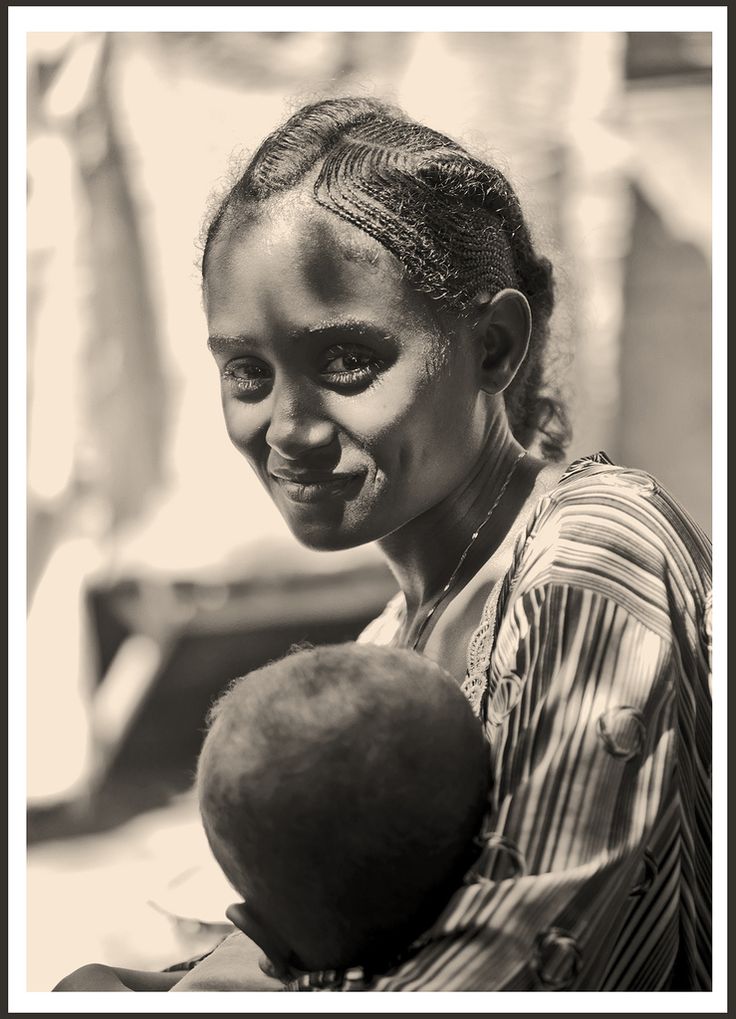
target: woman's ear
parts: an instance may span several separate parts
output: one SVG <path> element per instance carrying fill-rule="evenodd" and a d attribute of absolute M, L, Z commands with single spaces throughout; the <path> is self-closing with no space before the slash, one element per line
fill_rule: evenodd
<path fill-rule="evenodd" d="M 476 328 L 481 350 L 482 386 L 489 393 L 502 393 L 512 381 L 527 353 L 531 331 L 532 319 L 529 304 L 525 296 L 518 290 L 507 288 L 497 293 L 491 300 L 481 296 Z"/>

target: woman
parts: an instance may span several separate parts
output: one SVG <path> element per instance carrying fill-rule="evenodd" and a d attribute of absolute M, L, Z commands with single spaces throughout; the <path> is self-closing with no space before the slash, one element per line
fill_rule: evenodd
<path fill-rule="evenodd" d="M 360 639 L 418 648 L 457 676 L 487 731 L 497 780 L 481 865 L 404 962 L 366 984 L 361 974 L 303 974 L 288 987 L 385 990 L 706 989 L 710 986 L 710 852 L 709 545 L 699 529 L 648 474 L 614 466 L 602 453 L 563 465 L 567 428 L 563 409 L 547 390 L 544 363 L 553 295 L 550 263 L 536 254 L 518 201 L 502 175 L 446 138 L 372 99 L 346 98 L 306 106 L 265 141 L 213 217 L 204 247 L 203 282 L 211 350 L 219 369 L 226 426 L 300 542 L 325 551 L 377 541 L 400 584 L 400 593 Z M 251 948 L 238 934 L 179 982 L 177 990 L 253 985 Z"/>

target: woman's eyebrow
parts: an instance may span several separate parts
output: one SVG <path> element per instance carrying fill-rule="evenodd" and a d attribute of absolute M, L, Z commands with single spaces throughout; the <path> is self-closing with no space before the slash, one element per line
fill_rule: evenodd
<path fill-rule="evenodd" d="M 386 336 L 388 335 L 385 329 L 377 324 L 351 317 L 331 320 L 325 320 L 308 327 L 304 332 L 309 335 L 342 331 L 347 331 L 355 333 Z"/>
<path fill-rule="evenodd" d="M 242 346 L 251 342 L 251 338 L 244 334 L 231 336 L 221 335 L 209 335 L 207 342 L 208 349 L 214 353 L 222 352 L 237 346 Z"/>

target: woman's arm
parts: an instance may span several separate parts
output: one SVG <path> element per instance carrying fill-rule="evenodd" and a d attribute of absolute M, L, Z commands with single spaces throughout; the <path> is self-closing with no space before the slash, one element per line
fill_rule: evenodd
<path fill-rule="evenodd" d="M 169 992 L 244 991 L 266 991 L 283 990 L 282 982 L 264 973 L 260 966 L 263 956 L 262 950 L 243 934 L 238 932 L 224 940 L 216 949 L 190 970 L 171 972 L 138 971 L 99 964 L 88 964 L 68 975 L 54 987 L 53 991 Z"/>
<path fill-rule="evenodd" d="M 283 985 L 280 981 L 264 973 L 260 965 L 263 958 L 263 951 L 256 944 L 238 930 L 228 937 L 211 953 L 191 970 L 183 974 L 178 974 L 183 978 L 171 989 L 177 992 L 233 991 L 283 991 Z"/>

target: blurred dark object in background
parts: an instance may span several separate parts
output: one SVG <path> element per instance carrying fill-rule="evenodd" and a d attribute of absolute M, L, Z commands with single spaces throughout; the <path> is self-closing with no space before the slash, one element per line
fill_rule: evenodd
<path fill-rule="evenodd" d="M 231 680 L 287 653 L 294 645 L 336 643 L 354 639 L 394 593 L 397 585 L 384 565 L 378 563 L 320 575 L 298 573 L 246 578 L 219 583 L 199 578 L 163 580 L 132 579 L 89 589 L 88 606 L 98 646 L 98 687 L 93 700 L 92 719 L 97 748 L 98 768 L 87 797 L 52 809 L 30 809 L 28 817 L 28 844 L 111 829 L 143 811 L 158 807 L 191 787 L 209 706 Z"/>
<path fill-rule="evenodd" d="M 710 534 L 712 505 L 709 481 L 711 452 L 711 334 L 710 267 L 697 245 L 673 235 L 641 190 L 635 187 L 631 250 L 626 263 L 624 313 L 621 343 L 621 386 L 618 445 L 623 463 L 657 463 L 656 477 L 665 484 L 674 482 L 687 509 Z M 687 400 L 689 428 L 682 429 L 683 399 Z M 661 434 L 677 437 L 663 444 Z"/>
<path fill-rule="evenodd" d="M 710 34 L 705 32 L 628 32 L 625 71 L 627 80 L 685 77 L 689 80 L 711 82 L 712 47 Z"/>

